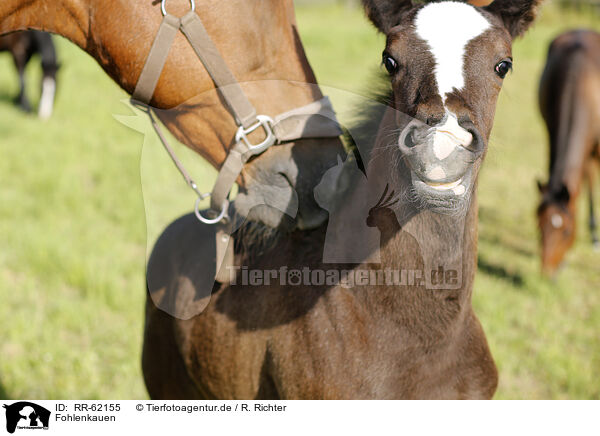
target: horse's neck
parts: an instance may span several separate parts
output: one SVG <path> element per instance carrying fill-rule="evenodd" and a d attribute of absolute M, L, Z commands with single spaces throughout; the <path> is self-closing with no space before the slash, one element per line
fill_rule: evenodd
<path fill-rule="evenodd" d="M 291 0 L 264 0 L 260 2 L 248 2 L 243 0 L 197 4 L 197 11 L 225 61 L 259 113 L 273 116 L 296 107 L 302 106 L 321 97 L 298 35 Z M 155 2 L 134 3 L 114 0 L 37 0 L 24 7 L 16 0 L 0 1 L 0 34 L 31 27 L 57 33 L 69 39 L 93 56 L 108 74 L 128 93 L 132 93 L 162 18 L 159 4 Z M 199 152 L 217 167 L 224 159 L 236 129 L 235 122 L 215 90 L 213 82 L 182 34 L 176 39 L 156 89 L 152 103 L 155 107 L 174 110 L 161 113 L 160 117 L 179 140 Z M 171 2 L 172 14 L 183 15 L 187 11 L 182 2 Z"/>
<path fill-rule="evenodd" d="M 571 80 L 561 84 L 567 90 L 561 94 L 565 97 L 555 104 L 559 107 L 552 108 L 559 114 L 557 125 L 552 130 L 552 146 L 550 164 L 550 177 L 549 186 L 551 190 L 559 190 L 563 184 L 567 186 L 572 197 L 576 197 L 580 190 L 586 165 L 593 150 L 593 146 L 598 142 L 598 127 L 600 119 L 600 108 L 596 107 L 600 100 L 596 97 L 600 91 L 600 82 L 595 74 L 590 74 L 589 68 L 583 68 L 580 63 L 574 62 L 569 71 Z"/>

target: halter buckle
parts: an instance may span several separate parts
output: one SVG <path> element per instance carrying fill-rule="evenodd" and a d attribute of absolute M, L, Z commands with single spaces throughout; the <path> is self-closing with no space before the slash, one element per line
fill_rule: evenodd
<path fill-rule="evenodd" d="M 273 119 L 265 115 L 257 115 L 256 117 L 258 122 L 245 129 L 242 125 L 239 127 L 235 137 L 236 142 L 242 141 L 245 143 L 252 155 L 260 154 L 276 143 L 276 138 L 272 127 L 274 123 Z M 265 140 L 258 144 L 252 144 L 246 136 L 259 128 L 259 126 L 263 128 L 266 136 Z"/>

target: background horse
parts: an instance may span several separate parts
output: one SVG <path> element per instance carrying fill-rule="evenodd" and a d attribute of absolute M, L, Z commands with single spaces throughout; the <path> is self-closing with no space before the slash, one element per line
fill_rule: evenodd
<path fill-rule="evenodd" d="M 542 267 L 544 274 L 553 275 L 575 239 L 576 203 L 584 179 L 588 181 L 589 195 L 589 227 L 593 245 L 599 247 L 593 201 L 595 175 L 600 159 L 600 34 L 591 31 L 577 30 L 560 35 L 551 44 L 545 69 L 541 79 L 539 99 L 541 112 L 545 121 L 550 141 L 550 159 L 549 182 L 544 185 L 538 183 L 542 198 L 537 212 L 542 244 Z"/>
<path fill-rule="evenodd" d="M 28 63 L 35 54 L 39 54 L 41 62 L 42 71 L 41 94 L 38 112 L 38 116 L 43 119 L 48 119 L 51 115 L 53 110 L 56 88 L 56 75 L 58 66 L 55 47 L 50 34 L 43 32 L 31 30 L 32 31 L 17 32 L 0 37 L 0 51 L 10 51 L 19 76 L 20 90 L 18 95 L 15 100 L 22 110 L 27 112 L 31 111 L 31 105 L 26 94 L 26 83 L 25 70 Z"/>

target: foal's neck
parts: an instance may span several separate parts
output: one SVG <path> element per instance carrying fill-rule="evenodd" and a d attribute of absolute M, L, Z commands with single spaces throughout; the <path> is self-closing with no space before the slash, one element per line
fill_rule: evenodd
<path fill-rule="evenodd" d="M 421 311 L 424 304 L 435 313 L 450 300 L 454 306 L 453 320 L 470 309 L 470 301 L 477 256 L 477 216 L 476 183 L 465 209 L 445 214 L 422 208 L 420 203 L 411 197 L 410 171 L 392 145 L 373 149 L 365 176 L 353 170 L 352 162 L 346 164 L 339 177 L 338 186 L 350 177 L 350 181 L 337 203 L 339 208 L 330 217 L 360 214 L 356 229 L 337 229 L 358 244 L 372 243 L 374 237 L 379 244 L 369 244 L 377 247 L 358 269 L 368 267 L 371 271 L 368 285 L 355 287 L 355 295 L 376 311 L 386 310 L 390 319 L 400 317 L 403 325 L 407 322 L 406 316 L 418 316 L 406 311 L 411 307 Z M 360 236 L 363 231 L 374 232 L 361 242 Z M 373 282 L 373 270 L 381 276 Z M 343 244 L 345 238 L 338 238 Z"/>
<path fill-rule="evenodd" d="M 374 322 L 383 323 L 382 329 L 400 334 L 404 343 L 436 343 L 449 340 L 460 332 L 472 311 L 471 298 L 477 259 L 477 207 L 474 193 L 471 204 L 463 219 L 426 212 L 415 215 L 386 241 L 382 238 L 380 256 L 381 264 L 376 266 L 386 280 L 390 276 L 394 284 L 378 283 L 355 288 L 354 292 L 361 307 L 366 308 Z"/>

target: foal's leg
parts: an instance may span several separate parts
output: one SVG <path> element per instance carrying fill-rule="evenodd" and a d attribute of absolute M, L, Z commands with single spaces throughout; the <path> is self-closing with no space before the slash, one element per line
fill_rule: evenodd
<path fill-rule="evenodd" d="M 174 330 L 175 319 L 156 307 L 149 295 L 146 304 L 146 317 L 142 355 L 142 367 L 145 384 L 150 398 L 156 400 L 193 400 L 206 399 L 196 388 L 195 384 L 189 375 L 180 350 L 176 342 Z"/>

